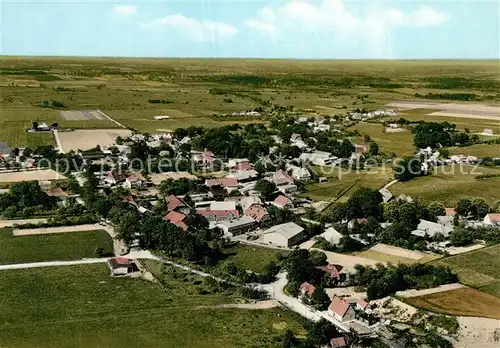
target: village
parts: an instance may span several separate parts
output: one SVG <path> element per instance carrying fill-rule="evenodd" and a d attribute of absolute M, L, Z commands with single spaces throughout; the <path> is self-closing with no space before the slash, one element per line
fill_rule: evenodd
<path fill-rule="evenodd" d="M 373 145 L 354 144 L 342 139 L 344 130 L 335 119 L 299 117 L 293 122 L 282 120 L 271 130 L 248 126 L 244 127 L 244 132 L 269 136 L 268 155 L 247 151 L 253 159 L 227 156 L 217 149 L 217 140 L 203 138 L 203 132 L 195 128 L 181 131 L 150 134 L 132 133 L 117 137 L 112 144 L 68 152 L 55 148 L 31 149 L 9 148 L 6 143 L 0 143 L 0 183 L 2 176 L 28 175 L 24 181 L 37 180 L 43 192 L 61 207 L 89 204 L 89 198 L 82 197 L 71 185 L 54 186 L 53 181 L 70 180 L 85 191 L 90 182 L 95 190 L 94 198 L 117 195 L 124 206 L 123 214 L 132 209 L 141 221 L 160 214 L 165 224 L 173 225 L 184 234 L 192 234 L 201 227 L 227 241 L 295 253 L 307 263 L 314 254 L 322 260 L 309 269 L 320 274 L 290 278 L 290 268 L 272 275 L 275 280 L 261 284 L 257 281 L 252 285 L 282 305 L 314 321 L 326 320 L 338 328 L 339 336 L 331 337 L 330 348 L 350 347 L 353 333 L 360 337 L 380 338 L 392 347 L 398 346 L 392 324 L 396 319 L 399 329 L 411 327 L 412 310 L 398 299 L 397 294 L 414 286 L 407 285 L 379 296 L 367 295 L 357 278 L 361 267 L 387 267 L 388 262 L 342 252 L 367 250 L 417 260 L 442 254 L 454 255 L 484 247 L 486 242 L 463 247 L 458 238 L 479 239 L 471 236 L 461 236 L 467 231 L 486 229 L 500 229 L 500 213 L 494 207 L 480 206 L 469 201 L 460 202 L 456 207 L 436 206 L 430 214 L 408 195 L 393 195 L 390 187 L 398 178 L 377 189 L 362 189 L 343 203 L 329 202 L 326 208 L 308 198 L 304 188 L 308 183 L 332 180 L 320 171 L 330 168 L 351 171 L 361 170 L 366 157 L 374 156 Z M 168 253 L 155 254 L 160 247 L 152 242 L 147 242 L 139 227 L 132 225 L 122 226 L 120 214 L 112 219 L 110 210 L 100 221 L 114 238 L 116 255 L 107 262 L 112 276 L 140 276 L 146 272 L 139 258 L 165 259 Z M 442 156 L 439 147 L 427 146 L 416 151 L 414 157 L 418 162 L 418 174 L 404 170 L 399 175 L 399 180 L 407 180 L 407 175 L 419 176 L 441 166 L 472 165 L 481 162 L 477 157 L 460 155 Z M 415 225 L 407 236 L 412 240 L 411 248 L 396 238 L 386 236 L 398 233 L 404 212 L 396 212 L 397 217 L 381 217 L 379 210 L 389 211 L 416 204 Z M 396 111 L 381 111 L 351 113 L 343 122 L 388 115 L 396 117 Z M 57 127 L 37 124 L 34 128 L 57 133 Z M 331 151 L 321 139 L 336 135 L 340 139 L 329 144 Z M 45 219 L 32 227 L 51 228 Z M 324 209 L 333 207 L 334 214 L 325 218 Z M 457 279 L 452 277 L 438 285 L 457 283 Z M 29 219 L 15 226 L 34 223 Z M 4 188 L 0 193 L 9 195 L 9 188 Z M 460 225 L 460 236 L 454 232 Z M 39 166 L 45 161 L 46 169 Z"/>

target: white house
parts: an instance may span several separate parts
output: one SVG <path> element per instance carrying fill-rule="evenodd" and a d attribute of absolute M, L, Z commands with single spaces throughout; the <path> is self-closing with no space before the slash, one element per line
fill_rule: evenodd
<path fill-rule="evenodd" d="M 110 269 L 111 273 L 112 276 L 125 275 L 129 273 L 132 273 L 134 269 L 134 266 L 132 262 L 128 258 L 120 257 L 115 257 L 115 258 L 108 259 L 107 264 Z"/>
<path fill-rule="evenodd" d="M 323 166 L 332 165 L 334 161 L 337 157 L 331 155 L 331 153 L 323 151 L 314 151 L 316 152 L 308 153 L 302 153 L 299 158 L 301 161 L 305 163 L 310 162 L 314 164 L 314 165 L 318 165 Z"/>
<path fill-rule="evenodd" d="M 386 188 L 385 187 L 381 189 L 380 188 L 379 192 L 382 196 L 384 204 L 385 203 L 386 203 L 393 199 L 394 197 L 392 193 Z"/>
<path fill-rule="evenodd" d="M 292 173 L 291 174 L 292 178 L 299 181 L 307 181 L 311 179 L 311 175 L 307 168 L 304 168 L 289 164 L 287 164 L 286 167 L 287 171 Z"/>
<path fill-rule="evenodd" d="M 346 301 L 336 296 L 332 300 L 332 301 L 328 308 L 328 314 L 333 317 L 337 320 L 343 322 L 347 321 L 354 320 L 356 314 L 354 310 L 350 304 Z"/>
<path fill-rule="evenodd" d="M 445 237 L 448 237 L 453 230 L 453 226 L 451 224 L 443 225 L 442 224 L 421 219 L 417 229 L 411 232 L 412 235 L 423 237 L 427 236 L 432 237 L 437 236 L 435 235 L 441 234 Z"/>
<path fill-rule="evenodd" d="M 294 245 L 298 243 L 303 239 L 304 235 L 304 229 L 300 226 L 292 222 L 287 223 L 274 226 L 265 231 L 264 236 L 264 243 L 286 248 Z"/>
<path fill-rule="evenodd" d="M 327 228 L 326 228 L 324 232 L 322 234 L 318 235 L 323 238 L 330 243 L 334 245 L 339 244 L 341 239 L 344 236 L 339 232 L 332 226 Z"/>

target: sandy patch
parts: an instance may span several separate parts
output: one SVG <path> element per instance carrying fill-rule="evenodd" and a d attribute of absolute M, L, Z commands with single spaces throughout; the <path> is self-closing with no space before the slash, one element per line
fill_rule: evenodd
<path fill-rule="evenodd" d="M 420 252 L 408 250 L 406 249 L 393 246 L 380 243 L 379 243 L 368 249 L 378 252 L 382 253 L 411 259 L 415 260 L 419 260 L 425 256 L 426 255 Z"/>
<path fill-rule="evenodd" d="M 427 115 L 430 116 L 443 116 L 461 118 L 471 118 L 476 119 L 491 120 L 500 121 L 500 116 L 490 115 L 482 115 L 465 113 L 449 112 L 444 112 L 440 111 L 438 112 L 434 112 Z"/>
<path fill-rule="evenodd" d="M 55 227 L 42 228 L 26 229 L 16 229 L 13 231 L 13 235 L 16 236 L 37 235 L 42 234 L 65 233 L 70 232 L 77 232 L 99 230 L 104 230 L 103 226 L 96 224 L 88 224 L 84 225 L 69 226 Z"/>
<path fill-rule="evenodd" d="M 68 178 L 63 175 L 51 169 L 43 170 L 22 171 L 16 172 L 0 173 L 0 182 L 6 183 L 10 182 L 33 181 L 42 181 L 61 180 L 65 180 Z"/>
<path fill-rule="evenodd" d="M 313 248 L 310 250 L 317 250 L 322 252 L 326 254 L 328 263 L 341 265 L 344 267 L 343 270 L 345 272 L 354 272 L 355 270 L 354 265 L 359 264 L 366 266 L 373 266 L 379 263 L 385 264 L 383 262 L 377 261 L 357 256 L 345 255 L 343 254 L 326 251 L 319 249 Z"/>
<path fill-rule="evenodd" d="M 163 181 L 169 179 L 175 180 L 179 180 L 183 178 L 185 178 L 189 180 L 197 180 L 198 178 L 194 175 L 188 172 L 166 172 L 162 173 L 156 173 L 151 175 L 150 177 L 151 181 L 154 185 L 158 185 Z"/>
<path fill-rule="evenodd" d="M 385 130 L 386 133 L 397 133 L 406 132 L 407 130 L 403 128 L 396 128 L 386 127 Z"/>
<path fill-rule="evenodd" d="M 404 291 L 400 291 L 396 293 L 396 295 L 401 297 L 408 298 L 422 296 L 431 294 L 436 293 L 449 291 L 459 289 L 464 287 L 464 285 L 458 283 L 454 283 L 452 284 L 448 284 L 439 286 L 439 287 L 428 289 L 418 290 L 412 289 Z"/>
<path fill-rule="evenodd" d="M 76 151 L 79 150 L 86 150 L 94 148 L 98 145 L 102 148 L 105 148 L 115 144 L 117 137 L 128 137 L 133 133 L 129 130 L 123 129 L 95 129 L 93 130 L 79 130 L 68 132 L 58 132 L 58 136 L 60 140 L 62 148 L 62 152 L 68 152 L 72 150 Z"/>
<path fill-rule="evenodd" d="M 475 317 L 463 317 L 459 316 L 457 319 L 460 325 L 458 341 L 455 343 L 454 347 L 464 348 L 473 347 L 487 348 L 500 347 L 500 320 Z"/>
<path fill-rule="evenodd" d="M 356 287 L 339 287 L 335 288 L 328 288 L 324 290 L 331 299 L 335 296 L 342 297 L 346 297 L 356 299 L 365 299 L 366 297 L 366 292 L 357 292 L 355 291 Z"/>
<path fill-rule="evenodd" d="M 449 115 L 434 113 L 430 115 L 474 118 L 483 118 L 480 116 L 493 117 L 488 119 L 500 120 L 500 106 L 490 106 L 482 104 L 458 103 L 442 103 L 419 101 L 400 101 L 398 102 L 389 103 L 388 106 L 403 109 L 434 109 L 449 113 L 461 115 L 462 116 Z"/>
<path fill-rule="evenodd" d="M 474 245 L 465 247 L 448 247 L 443 250 L 445 250 L 451 255 L 455 255 L 467 252 L 484 248 L 486 246 L 483 244 L 478 244 Z"/>
<path fill-rule="evenodd" d="M 386 297 L 381 299 L 376 300 L 369 302 L 376 305 L 376 307 L 373 311 L 376 313 L 380 313 L 383 318 L 397 321 L 406 322 L 410 321 L 412 316 L 418 312 L 416 308 L 397 299 L 392 297 Z"/>
<path fill-rule="evenodd" d="M 47 222 L 47 219 L 22 219 L 18 220 L 0 220 L 0 228 L 13 227 L 17 225 L 34 224 L 39 223 L 43 223 Z"/>

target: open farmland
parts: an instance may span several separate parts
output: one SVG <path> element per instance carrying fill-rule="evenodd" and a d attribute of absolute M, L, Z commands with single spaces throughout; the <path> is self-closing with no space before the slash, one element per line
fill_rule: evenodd
<path fill-rule="evenodd" d="M 459 275 L 460 282 L 464 284 L 478 289 L 496 296 L 500 297 L 500 244 L 493 246 L 457 255 L 444 258 L 433 262 L 434 264 L 448 266 Z"/>
<path fill-rule="evenodd" d="M 65 132 L 57 132 L 57 136 L 59 137 L 62 148 L 62 152 L 65 152 L 81 150 L 86 150 L 94 148 L 98 145 L 102 148 L 113 145 L 118 137 L 126 137 L 131 135 L 131 131 L 124 129 L 97 129 L 93 130 L 80 130 Z"/>
<path fill-rule="evenodd" d="M 42 169 L 38 170 L 34 170 L 14 172 L 0 172 L 0 183 L 12 183 L 26 181 L 43 181 L 64 180 L 68 179 L 63 175 L 51 169 Z"/>
<path fill-rule="evenodd" d="M 262 118 L 253 118 L 229 115 L 262 107 L 263 118 L 275 106 L 291 108 L 305 115 L 342 115 L 357 108 L 387 107 L 388 103 L 414 98 L 417 92 L 453 93 L 465 91 L 490 98 L 492 104 L 499 104 L 498 100 L 491 98 L 500 88 L 497 61 L 299 61 L 244 59 L 143 59 L 91 58 L 3 57 L 0 62 L 0 85 L 2 89 L 0 122 L 11 121 L 7 127 L 18 134 L 34 120 L 59 123 L 61 127 L 93 129 L 116 127 L 110 120 L 90 119 L 70 116 L 61 118 L 59 113 L 75 110 L 101 110 L 117 121 L 133 129 L 150 132 L 194 125 L 214 128 L 223 124 L 256 121 L 262 122 Z M 385 152 L 405 153 L 397 138 L 408 134 L 391 135 L 384 144 L 385 134 L 378 130 L 372 136 Z M 11 145 L 24 146 L 26 139 L 3 136 Z M 57 101 L 63 105 L 57 110 L 42 107 L 44 101 Z M 155 121 L 153 116 L 167 115 L 170 119 Z M 29 110 L 25 114 L 19 110 Z"/>
<path fill-rule="evenodd" d="M 479 158 L 484 157 L 500 157 L 500 144 L 493 144 L 491 145 L 487 144 L 478 144 L 465 147 L 459 147 L 449 148 L 450 155 L 458 155 L 462 154 L 468 156 L 475 156 Z"/>
<path fill-rule="evenodd" d="M 494 296 L 466 287 L 458 289 L 430 294 L 416 297 L 406 298 L 404 301 L 416 307 L 435 312 L 445 314 L 457 316 L 470 316 L 491 318 L 500 320 L 500 299 Z"/>
<path fill-rule="evenodd" d="M 361 122 L 350 128 L 357 131 L 362 135 L 368 135 L 371 139 L 377 143 L 381 152 L 387 155 L 391 155 L 393 153 L 399 156 L 407 156 L 412 154 L 416 151 L 413 145 L 413 136 L 410 131 L 392 133 L 386 132 L 383 125 L 378 123 L 371 123 Z M 357 138 L 353 138 L 354 142 L 362 140 Z"/>
<path fill-rule="evenodd" d="M 60 233 L 40 235 L 20 236 L 14 236 L 11 229 L 5 228 L 0 230 L 0 243 L 1 247 L 0 260 L 0 264 L 6 264 L 47 261 L 62 260 L 72 260 L 96 257 L 95 251 L 96 247 L 103 247 L 105 255 L 113 255 L 113 246 L 111 238 L 105 231 L 85 231 L 70 233 Z"/>
<path fill-rule="evenodd" d="M 298 334 L 303 330 L 295 315 L 281 309 L 251 310 L 215 308 L 209 306 L 225 303 L 233 303 L 237 300 L 231 292 L 223 291 L 201 294 L 199 290 L 204 288 L 201 277 L 186 274 L 180 271 L 162 267 L 157 263 L 147 262 L 148 268 L 153 269 L 165 286 L 137 279 L 123 278 L 111 278 L 107 266 L 103 264 L 86 265 L 24 270 L 4 271 L 0 280 L 0 305 L 3 311 L 0 321 L 0 341 L 5 347 L 18 348 L 38 347 L 43 348 L 100 347 L 104 346 L 109 348 L 120 347 L 142 348 L 155 347 L 175 348 L 180 347 L 205 348 L 212 347 L 265 347 L 270 339 L 282 333 L 287 327 Z"/>
<path fill-rule="evenodd" d="M 447 206 L 452 207 L 462 198 L 482 198 L 490 204 L 494 203 L 500 195 L 500 177 L 494 177 L 481 180 L 477 180 L 476 177 L 481 174 L 485 174 L 500 175 L 500 169 L 494 168 L 468 166 L 451 165 L 443 167 L 437 167 L 436 172 L 430 175 L 416 178 L 406 182 L 398 182 L 390 187 L 390 191 L 395 195 L 399 195 L 404 193 L 412 197 L 420 198 L 425 200 L 441 202 Z"/>

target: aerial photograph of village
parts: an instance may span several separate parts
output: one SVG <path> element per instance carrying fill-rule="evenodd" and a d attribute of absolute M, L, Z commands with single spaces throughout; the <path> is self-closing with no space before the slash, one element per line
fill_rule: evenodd
<path fill-rule="evenodd" d="M 217 0 L 135 2 L 22 0 L 1 2 L 0 63 L 0 348 L 415 348 L 500 348 L 500 2 L 296 0 L 230 2 Z"/>

